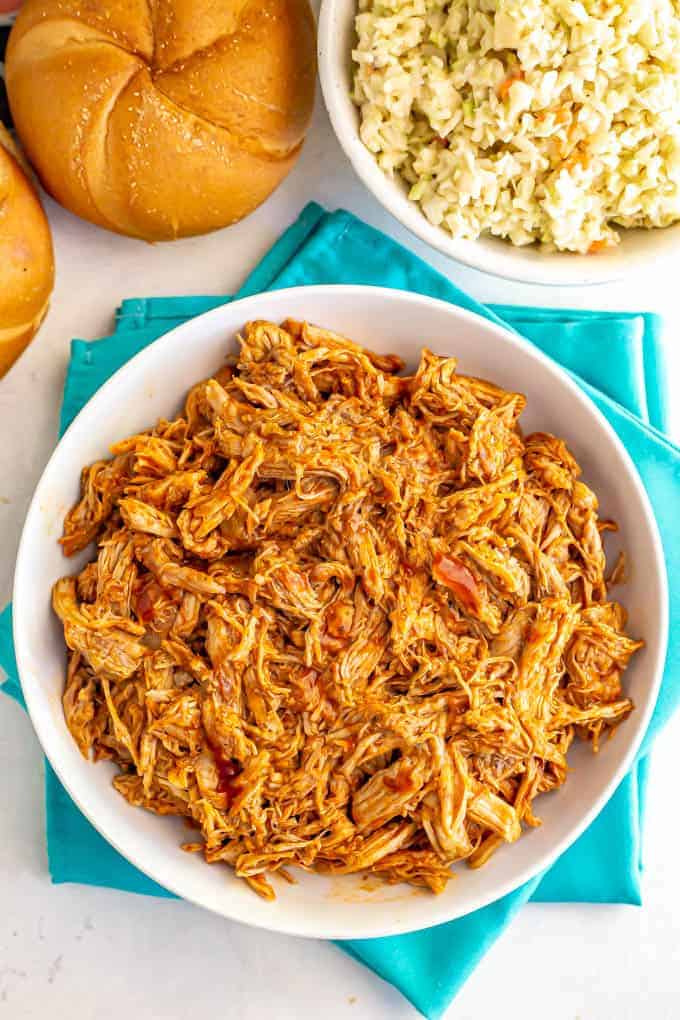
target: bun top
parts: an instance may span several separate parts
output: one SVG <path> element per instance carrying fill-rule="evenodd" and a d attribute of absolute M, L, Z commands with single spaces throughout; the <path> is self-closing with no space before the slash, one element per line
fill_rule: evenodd
<path fill-rule="evenodd" d="M 20 157 L 7 131 L 0 124 L 0 377 L 4 374 L 32 338 L 45 314 L 54 281 L 54 269 L 51 236 L 45 215 L 35 190 L 20 163 Z"/>
<path fill-rule="evenodd" d="M 297 156 L 312 112 L 315 75 L 314 20 L 307 0 L 102 0 L 27 0 L 11 33 L 6 60 L 7 87 L 14 122 L 31 161 L 53 197 L 79 215 L 112 230 L 154 240 L 205 232 L 238 220 L 265 199 L 289 171 Z"/>

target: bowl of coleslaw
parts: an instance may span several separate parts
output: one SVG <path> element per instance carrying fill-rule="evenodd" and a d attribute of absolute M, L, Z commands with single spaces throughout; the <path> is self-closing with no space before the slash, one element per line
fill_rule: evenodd
<path fill-rule="evenodd" d="M 537 284 L 580 285 L 611 281 L 677 252 L 680 245 L 680 25 L 670 0 L 663 0 L 651 14 L 636 0 L 617 6 L 556 0 L 502 0 L 491 10 L 481 2 L 427 0 L 323 0 L 319 30 L 319 66 L 325 102 L 338 140 L 356 172 L 378 201 L 415 235 L 461 263 L 503 277 Z"/>

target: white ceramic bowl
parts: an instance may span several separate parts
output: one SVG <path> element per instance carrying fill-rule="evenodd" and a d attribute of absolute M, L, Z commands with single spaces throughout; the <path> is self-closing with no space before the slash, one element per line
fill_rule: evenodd
<path fill-rule="evenodd" d="M 628 455 L 607 423 L 569 377 L 526 341 L 475 315 L 427 297 L 375 288 L 317 286 L 270 293 L 223 306 L 177 328 L 135 357 L 101 388 L 69 428 L 45 469 L 26 518 L 16 569 L 14 595 L 14 637 L 21 680 L 32 722 L 49 761 L 77 805 L 109 842 L 141 870 L 178 895 L 232 919 L 292 934 L 321 937 L 370 937 L 419 929 L 455 918 L 495 900 L 547 867 L 579 834 L 602 807 L 630 764 L 645 730 L 655 700 L 665 654 L 667 597 L 661 546 L 648 500 Z M 536 807 L 545 825 L 526 833 L 516 845 L 504 847 L 478 872 L 460 866 L 458 877 L 440 897 L 404 886 L 367 887 L 354 877 L 330 878 L 303 874 L 295 887 L 277 881 L 277 902 L 264 903 L 224 866 L 211 866 L 178 848 L 187 837 L 183 822 L 133 809 L 110 786 L 114 768 L 107 763 L 91 764 L 82 758 L 65 725 L 60 699 L 64 681 L 65 655 L 61 626 L 50 610 L 50 587 L 59 576 L 83 567 L 88 551 L 68 562 L 57 544 L 65 511 L 77 499 L 81 466 L 107 455 L 109 444 L 178 411 L 190 384 L 213 373 L 235 344 L 234 335 L 252 317 L 279 321 L 288 316 L 314 321 L 382 351 L 397 351 L 413 367 L 424 344 L 443 354 L 456 354 L 462 370 L 526 393 L 530 402 L 522 420 L 525 430 L 544 429 L 565 437 L 583 467 L 585 478 L 601 496 L 602 513 L 619 521 L 621 533 L 614 539 L 630 552 L 631 580 L 621 594 L 630 612 L 630 631 L 648 641 L 626 674 L 626 685 L 637 709 L 596 757 L 584 746 L 575 747 L 569 761 L 575 770 L 563 788 L 541 799 Z"/>
<path fill-rule="evenodd" d="M 408 199 L 406 186 L 397 178 L 392 179 L 385 175 L 359 137 L 358 112 L 350 97 L 353 70 L 351 56 L 355 38 L 354 21 L 358 0 L 323 0 L 319 21 L 318 42 L 319 71 L 326 106 L 338 140 L 358 175 L 379 202 L 415 235 L 443 253 L 473 268 L 517 281 L 548 285 L 582 285 L 608 282 L 648 267 L 661 258 L 680 255 L 680 224 L 663 229 L 623 231 L 621 244 L 610 251 L 588 256 L 565 253 L 545 253 L 534 247 L 515 247 L 499 238 L 485 237 L 474 240 L 455 240 L 443 229 L 430 223 L 415 202 Z"/>

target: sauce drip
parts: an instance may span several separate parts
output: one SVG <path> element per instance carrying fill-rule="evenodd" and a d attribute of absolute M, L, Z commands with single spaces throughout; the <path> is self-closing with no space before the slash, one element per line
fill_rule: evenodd
<path fill-rule="evenodd" d="M 479 590 L 475 577 L 460 559 L 439 554 L 434 558 L 432 574 L 435 580 L 449 588 L 454 594 L 465 610 L 478 613 L 480 603 Z"/>
<path fill-rule="evenodd" d="M 232 802 L 240 791 L 240 785 L 237 781 L 243 770 L 241 765 L 237 760 L 225 757 L 219 748 L 211 743 L 211 749 L 214 757 L 216 770 L 218 775 L 217 791 L 227 796 L 227 806 L 229 807 Z"/>
<path fill-rule="evenodd" d="M 137 599 L 136 608 L 138 617 L 142 623 L 150 623 L 154 617 L 154 603 L 147 586 L 142 590 Z"/>
<path fill-rule="evenodd" d="M 394 777 L 385 776 L 384 783 L 387 788 L 397 793 L 405 793 L 410 792 L 415 788 L 411 774 L 408 769 L 402 767 Z"/>

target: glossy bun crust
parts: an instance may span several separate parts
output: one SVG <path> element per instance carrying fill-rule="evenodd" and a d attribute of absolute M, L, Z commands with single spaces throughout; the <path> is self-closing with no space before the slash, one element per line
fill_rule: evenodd
<path fill-rule="evenodd" d="M 277 187 L 296 161 L 312 111 L 316 68 L 314 18 L 306 0 L 83 0 L 28 0 L 18 17 L 8 44 L 6 75 L 11 111 L 24 147 L 43 184 L 56 200 L 78 215 L 110 230 L 154 241 L 204 233 L 231 224 L 251 212 Z"/>

